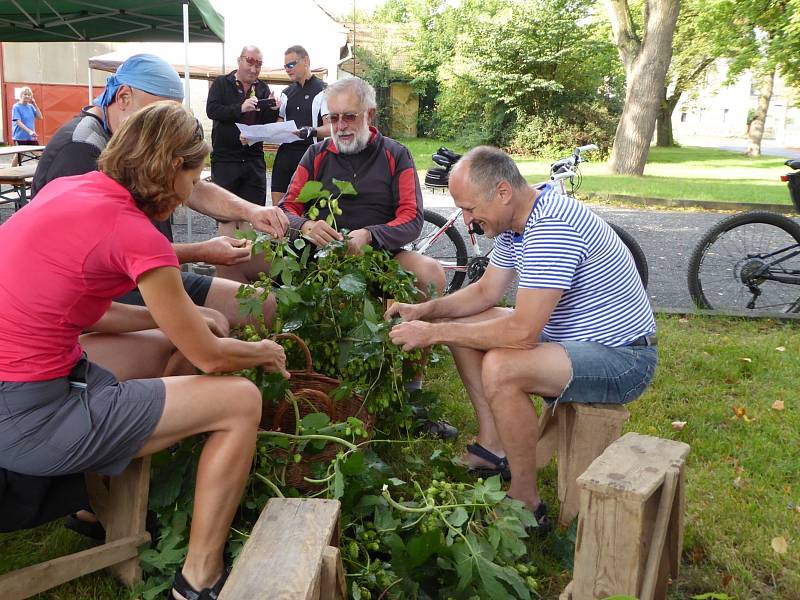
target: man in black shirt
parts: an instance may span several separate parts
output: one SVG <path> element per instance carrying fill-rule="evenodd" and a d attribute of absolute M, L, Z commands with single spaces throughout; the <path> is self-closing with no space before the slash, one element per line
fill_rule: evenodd
<path fill-rule="evenodd" d="M 271 175 L 271 191 L 273 205 L 277 205 L 287 190 L 292 177 L 303 155 L 309 146 L 322 139 L 330 136 L 330 127 L 327 116 L 328 112 L 324 94 L 326 84 L 311 73 L 309 55 L 302 46 L 296 45 L 285 50 L 284 67 L 292 83 L 284 89 L 281 95 L 280 112 L 278 121 L 294 121 L 298 128 L 295 132 L 299 139 L 295 142 L 282 144 L 277 153 Z"/>
<path fill-rule="evenodd" d="M 263 60 L 260 50 L 254 46 L 245 46 L 240 53 L 237 70 L 217 78 L 209 90 L 207 101 L 207 116 L 213 120 L 211 161 L 212 165 L 212 179 L 216 184 L 249 201 L 264 206 L 266 198 L 266 166 L 261 142 L 247 146 L 240 141 L 240 132 L 236 124 L 257 125 L 275 122 L 278 117 L 277 103 L 267 84 L 258 79 Z"/>

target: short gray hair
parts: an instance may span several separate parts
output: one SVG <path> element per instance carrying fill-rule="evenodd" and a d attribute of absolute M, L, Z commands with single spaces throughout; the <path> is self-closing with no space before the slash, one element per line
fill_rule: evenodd
<path fill-rule="evenodd" d="M 465 154 L 455 167 L 461 168 L 468 167 L 468 179 L 471 185 L 475 187 L 482 196 L 487 197 L 491 196 L 500 182 L 505 181 L 509 182 L 514 190 L 527 188 L 528 184 L 522 175 L 513 159 L 506 153 L 498 148 L 490 146 L 478 146 Z"/>
<path fill-rule="evenodd" d="M 292 53 L 293 53 L 300 59 L 304 59 L 308 57 L 308 53 L 304 47 L 300 45 L 293 45 L 286 50 L 284 54 L 286 55 Z"/>
<path fill-rule="evenodd" d="M 346 77 L 331 84 L 326 88 L 325 93 L 327 98 L 336 95 L 347 92 L 355 94 L 359 101 L 361 110 L 377 109 L 375 89 L 369 83 L 362 79 L 357 77 Z"/>

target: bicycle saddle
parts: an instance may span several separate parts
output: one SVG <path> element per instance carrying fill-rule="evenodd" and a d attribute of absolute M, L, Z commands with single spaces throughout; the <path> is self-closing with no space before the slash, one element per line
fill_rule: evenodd
<path fill-rule="evenodd" d="M 800 159 L 790 159 L 785 162 L 785 165 L 795 170 L 800 170 Z"/>
<path fill-rule="evenodd" d="M 441 166 L 448 168 L 448 169 L 453 166 L 454 162 L 450 159 L 438 153 L 434 153 L 432 157 L 433 162 Z"/>
<path fill-rule="evenodd" d="M 456 153 L 443 146 L 438 149 L 437 154 L 438 154 L 450 160 L 451 164 L 455 164 L 463 156 Z"/>

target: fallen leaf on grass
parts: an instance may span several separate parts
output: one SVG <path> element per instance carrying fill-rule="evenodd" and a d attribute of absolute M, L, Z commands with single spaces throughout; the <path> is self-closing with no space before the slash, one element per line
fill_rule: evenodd
<path fill-rule="evenodd" d="M 685 318 L 679 318 L 678 322 L 681 323 L 687 323 L 688 321 L 688 319 L 684 317 Z"/>
<path fill-rule="evenodd" d="M 740 359 L 739 360 L 750 363 L 752 363 L 752 359 L 748 357 L 740 357 Z"/>
<path fill-rule="evenodd" d="M 780 347 L 776 347 L 775 350 L 781 352 L 783 352 L 787 349 L 783 346 L 778 346 Z"/>
<path fill-rule="evenodd" d="M 748 423 L 756 419 L 752 418 L 747 415 L 747 409 L 744 407 L 739 407 L 733 404 L 732 409 L 734 413 L 733 419 L 741 419 Z"/>
<path fill-rule="evenodd" d="M 788 548 L 788 544 L 786 540 L 783 536 L 779 536 L 772 539 L 771 546 L 774 551 L 779 554 L 786 554 Z"/>
<path fill-rule="evenodd" d="M 678 431 L 682 431 L 685 427 L 687 423 L 687 421 L 673 421 L 671 424 L 673 430 Z"/>
<path fill-rule="evenodd" d="M 800 505 L 796 505 L 794 508 L 795 512 L 798 512 L 796 513 L 800 514 Z"/>
<path fill-rule="evenodd" d="M 779 400 L 775 400 L 771 406 L 772 409 L 778 411 L 783 411 L 785 407 L 784 405 L 784 401 Z"/>
<path fill-rule="evenodd" d="M 733 482 L 733 486 L 737 489 L 742 490 L 745 485 L 745 484 L 741 477 L 736 477 Z"/>

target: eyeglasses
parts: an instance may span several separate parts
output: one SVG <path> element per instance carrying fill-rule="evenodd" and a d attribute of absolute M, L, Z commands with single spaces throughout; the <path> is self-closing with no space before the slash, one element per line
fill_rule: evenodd
<path fill-rule="evenodd" d="M 339 123 L 340 119 L 344 124 L 350 124 L 354 123 L 359 116 L 364 113 L 360 112 L 355 113 L 331 113 L 328 115 L 330 123 L 335 125 Z"/>
<path fill-rule="evenodd" d="M 240 59 L 244 60 L 248 65 L 258 67 L 256 68 L 261 68 L 263 63 L 263 61 L 255 59 L 255 58 L 243 56 L 240 56 Z"/>
<path fill-rule="evenodd" d="M 285 70 L 289 70 L 295 68 L 298 63 L 298 61 L 296 60 L 285 64 L 284 66 Z"/>

